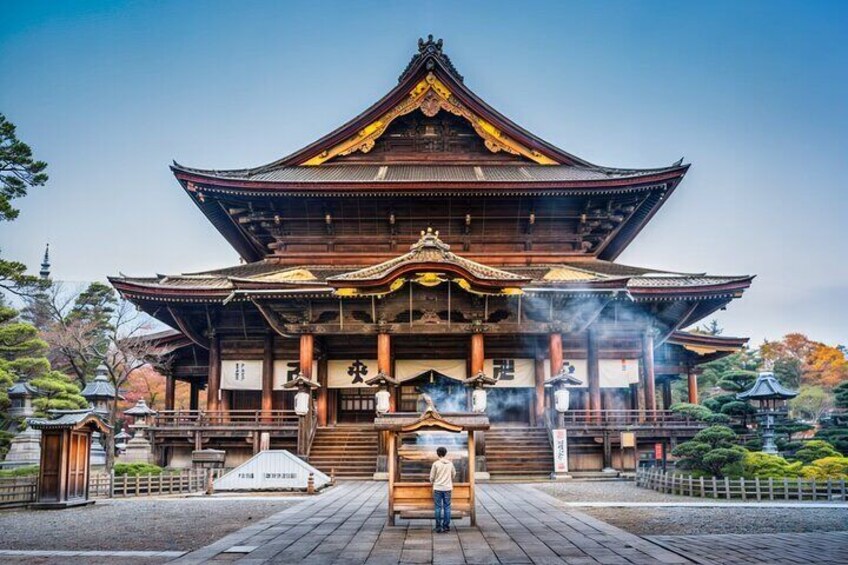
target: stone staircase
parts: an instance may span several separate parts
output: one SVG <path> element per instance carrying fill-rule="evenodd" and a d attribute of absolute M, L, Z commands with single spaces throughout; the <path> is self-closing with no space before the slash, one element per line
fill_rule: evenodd
<path fill-rule="evenodd" d="M 548 431 L 544 428 L 518 427 L 494 427 L 485 432 L 487 470 L 493 480 L 516 479 L 547 479 L 553 471 L 553 452 L 548 435 Z"/>
<path fill-rule="evenodd" d="M 360 426 L 342 426 L 321 428 L 317 430 L 310 452 L 309 463 L 328 475 L 334 470 L 336 479 L 372 479 L 375 471 L 379 448 L 378 441 L 378 434 L 371 424 Z"/>

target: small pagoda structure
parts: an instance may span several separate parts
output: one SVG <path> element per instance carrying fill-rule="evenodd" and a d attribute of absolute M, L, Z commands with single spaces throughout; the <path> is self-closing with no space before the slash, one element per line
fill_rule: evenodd
<path fill-rule="evenodd" d="M 759 408 L 758 413 L 763 441 L 763 453 L 778 454 L 774 436 L 775 419 L 779 415 L 787 400 L 794 398 L 798 395 L 798 391 L 791 390 L 785 387 L 778 381 L 773 372 L 761 372 L 750 389 L 736 395 L 737 400 L 757 402 Z"/>
<path fill-rule="evenodd" d="M 88 401 L 91 409 L 105 421 L 109 421 L 113 405 L 118 399 L 123 400 L 122 396 L 118 394 L 115 388 L 109 380 L 107 367 L 101 363 L 96 370 L 94 379 L 86 384 L 80 394 Z M 92 434 L 91 465 L 99 467 L 105 466 L 107 462 L 107 454 L 103 442 L 104 438 L 96 431 Z"/>

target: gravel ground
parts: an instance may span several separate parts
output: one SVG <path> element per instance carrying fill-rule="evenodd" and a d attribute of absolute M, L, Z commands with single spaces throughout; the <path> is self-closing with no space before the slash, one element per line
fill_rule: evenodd
<path fill-rule="evenodd" d="M 0 549 L 33 550 L 184 550 L 192 550 L 209 544 L 227 534 L 284 509 L 298 502 L 298 498 L 283 496 L 258 498 L 157 498 L 102 500 L 91 506 L 54 511 L 16 510 L 0 511 Z"/>
<path fill-rule="evenodd" d="M 638 488 L 633 481 L 569 481 L 550 484 L 543 484 L 535 487 L 566 502 L 572 503 L 585 502 L 684 502 L 694 500 L 688 497 L 661 493 L 648 489 Z"/>
<path fill-rule="evenodd" d="M 617 508 L 579 508 L 580 511 L 637 535 L 683 535 L 784 533 L 844 531 L 848 530 L 848 508 L 762 508 L 740 507 L 735 508 L 659 507 Z"/>

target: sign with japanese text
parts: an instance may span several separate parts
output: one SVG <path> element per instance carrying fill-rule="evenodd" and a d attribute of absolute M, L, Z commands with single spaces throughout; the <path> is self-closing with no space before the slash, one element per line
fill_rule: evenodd
<path fill-rule="evenodd" d="M 568 458 L 567 435 L 567 429 L 554 429 L 553 432 L 554 469 L 555 473 L 568 473 Z"/>
<path fill-rule="evenodd" d="M 300 364 L 299 360 L 275 360 L 273 365 L 274 369 L 273 380 L 273 390 L 289 390 L 283 389 L 283 385 L 294 379 L 300 370 Z M 317 361 L 313 361 L 312 379 L 317 381 Z"/>
<path fill-rule="evenodd" d="M 328 388 L 350 388 L 367 387 L 366 381 L 377 375 L 377 361 L 372 359 L 353 359 L 351 360 L 329 360 L 327 369 L 328 373 L 327 384 Z"/>
<path fill-rule="evenodd" d="M 221 363 L 221 389 L 226 390 L 262 390 L 262 385 L 263 365 L 261 360 L 223 360 Z"/>
<path fill-rule="evenodd" d="M 500 388 L 507 387 L 515 388 L 522 387 L 533 387 L 535 384 L 535 368 L 533 359 L 486 359 L 484 362 L 484 372 L 489 376 L 497 380 L 495 386 Z"/>

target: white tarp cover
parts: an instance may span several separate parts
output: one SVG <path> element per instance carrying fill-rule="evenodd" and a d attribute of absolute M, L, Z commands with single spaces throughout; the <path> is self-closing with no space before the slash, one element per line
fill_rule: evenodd
<path fill-rule="evenodd" d="M 283 389 L 284 384 L 294 379 L 300 370 L 300 360 L 274 360 L 273 369 L 274 367 L 272 390 L 292 390 L 290 389 Z M 317 381 L 317 361 L 314 360 L 312 370 L 312 379 Z"/>
<path fill-rule="evenodd" d="M 633 383 L 637 383 L 639 379 L 639 359 L 600 359 L 599 364 L 599 374 L 600 388 L 627 388 Z M 588 364 L 586 359 L 564 360 L 564 368 L 573 367 L 572 376 L 582 381 L 582 385 L 573 385 L 574 388 L 586 388 L 588 384 Z M 550 379 L 550 360 L 545 359 L 545 378 Z"/>
<path fill-rule="evenodd" d="M 484 362 L 484 372 L 489 376 L 498 380 L 494 387 L 501 388 L 535 387 L 535 368 L 533 359 L 486 359 Z"/>
<path fill-rule="evenodd" d="M 461 381 L 467 379 L 466 363 L 466 359 L 450 359 L 446 360 L 400 360 L 396 361 L 395 372 L 396 370 L 395 378 L 401 382 L 412 379 L 424 373 L 431 371 L 437 372 L 449 378 Z"/>
<path fill-rule="evenodd" d="M 228 390 L 261 390 L 263 369 L 261 360 L 223 360 L 221 363 L 221 389 Z"/>
<path fill-rule="evenodd" d="M 234 490 L 241 491 L 256 490 L 307 489 L 308 475 L 313 472 L 314 485 L 316 489 L 324 487 L 331 481 L 329 477 L 289 452 L 285 450 L 267 450 L 259 453 L 241 465 L 212 482 L 214 490 Z"/>
<path fill-rule="evenodd" d="M 350 360 L 329 360 L 327 367 L 328 374 L 327 381 L 328 388 L 356 388 L 369 386 L 364 382 L 377 375 L 377 360 L 367 359 L 354 359 Z"/>

